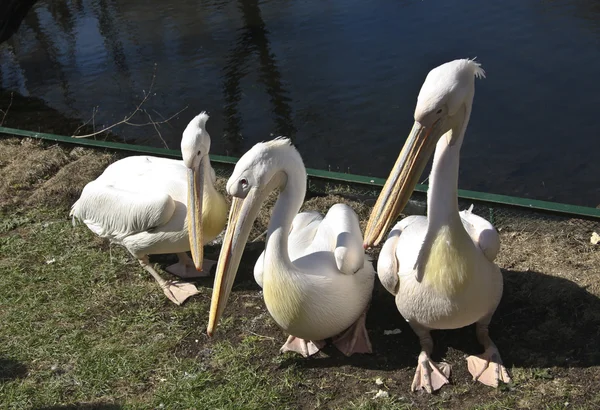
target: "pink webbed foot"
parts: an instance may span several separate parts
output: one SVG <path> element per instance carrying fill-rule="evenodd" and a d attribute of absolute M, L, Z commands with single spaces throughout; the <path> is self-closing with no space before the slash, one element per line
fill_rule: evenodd
<path fill-rule="evenodd" d="M 176 304 L 180 305 L 186 300 L 190 297 L 199 293 L 195 285 L 190 283 L 180 282 L 166 281 L 165 283 L 161 284 L 164 294 L 172 301 Z"/>
<path fill-rule="evenodd" d="M 449 383 L 451 368 L 449 364 L 444 362 L 436 363 L 430 359 L 426 352 L 421 352 L 418 359 L 418 363 L 414 378 L 411 387 L 411 391 L 426 390 L 429 394 L 439 389 L 444 385 Z"/>
<path fill-rule="evenodd" d="M 372 353 L 372 347 L 365 324 L 366 324 L 366 309 L 354 324 L 346 330 L 333 338 L 333 343 L 345 356 L 350 356 L 354 353 Z"/>
<path fill-rule="evenodd" d="M 473 376 L 473 381 L 478 381 L 490 387 L 498 387 L 500 380 L 504 383 L 509 383 L 511 379 L 507 370 L 503 365 L 498 350 L 493 344 L 481 355 L 476 356 L 472 355 L 467 357 L 468 370 Z"/>
<path fill-rule="evenodd" d="M 206 277 L 210 275 L 210 271 L 216 262 L 211 260 L 205 259 L 203 263 L 202 271 L 196 270 L 195 266 L 192 259 L 185 253 L 178 253 L 179 261 L 175 264 L 169 266 L 165 269 L 170 273 L 181 278 L 186 279 L 202 277 Z"/>
<path fill-rule="evenodd" d="M 313 355 L 317 353 L 321 348 L 325 346 L 325 341 L 307 341 L 303 339 L 290 335 L 287 340 L 285 344 L 281 347 L 280 352 L 282 353 L 290 351 L 295 352 L 300 354 L 304 357 L 308 357 Z"/>

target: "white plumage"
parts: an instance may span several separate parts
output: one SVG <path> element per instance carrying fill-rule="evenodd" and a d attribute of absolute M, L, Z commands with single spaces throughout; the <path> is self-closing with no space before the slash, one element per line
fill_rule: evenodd
<path fill-rule="evenodd" d="M 382 247 L 378 263 L 378 275 L 385 288 L 394 295 L 398 309 L 420 338 L 422 349 L 412 386 L 413 390 L 424 389 L 430 392 L 449 382 L 450 366 L 446 363 L 434 363 L 430 358 L 433 344 L 430 329 L 454 329 L 477 323 L 477 337 L 485 349 L 484 355 L 467 357 L 468 367 L 474 379 L 491 386 L 497 386 L 500 381 L 508 382 L 510 378 L 502 363 L 497 348 L 488 336 L 488 325 L 502 295 L 503 283 L 501 271 L 493 262 L 499 250 L 500 245 L 498 233 L 488 221 L 472 213 L 472 209 L 458 212 L 457 187 L 460 149 L 471 112 L 474 90 L 474 79 L 483 77 L 484 73 L 479 64 L 470 59 L 451 61 L 430 71 L 420 91 L 415 112 L 415 124 L 372 212 L 365 236 L 365 244 L 369 246 L 379 242 L 382 234 L 402 210 L 434 148 L 435 150 L 428 193 L 428 216 L 410 216 L 396 224 Z"/>
<path fill-rule="evenodd" d="M 166 269 L 181 277 L 205 276 L 207 272 L 199 273 L 185 252 L 191 249 L 188 231 L 188 214 L 193 212 L 188 206 L 188 191 L 194 187 L 192 174 L 202 180 L 202 203 L 197 208 L 204 223 L 204 243 L 214 239 L 224 227 L 227 212 L 225 199 L 214 189 L 215 175 L 209 160 L 210 137 L 204 126 L 208 117 L 204 112 L 192 120 L 184 132 L 182 143 L 183 161 L 147 156 L 131 156 L 113 163 L 95 180 L 86 185 L 80 197 L 71 210 L 72 221 L 80 220 L 97 235 L 127 248 L 131 254 L 139 260 L 142 266 L 152 274 L 172 301 L 179 304 L 198 291 L 193 284 L 167 281 L 161 278 L 148 262 L 147 256 L 151 254 L 177 253 L 180 261 Z"/>
<path fill-rule="evenodd" d="M 254 269 L 255 278 L 263 289 L 265 303 L 274 320 L 290 335 L 281 351 L 295 351 L 305 356 L 316 353 L 323 344 L 323 340 L 332 337 L 337 347 L 347 355 L 357 352 L 370 352 L 371 348 L 364 321 L 374 282 L 374 269 L 362 246 L 362 236 L 356 214 L 349 206 L 341 204 L 334 205 L 324 217 L 315 212 L 298 213 L 306 192 L 306 172 L 300 155 L 287 139 L 277 139 L 269 142 L 257 144 L 241 158 L 228 182 L 227 190 L 234 198 L 229 223 L 217 269 L 208 332 L 212 333 L 227 300 L 251 226 L 265 198 L 272 190 L 281 189 L 270 219 L 265 250 L 258 259 Z"/>

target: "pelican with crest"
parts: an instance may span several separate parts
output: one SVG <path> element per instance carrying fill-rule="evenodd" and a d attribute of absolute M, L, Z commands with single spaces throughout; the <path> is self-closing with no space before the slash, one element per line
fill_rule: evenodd
<path fill-rule="evenodd" d="M 446 63 L 430 71 L 420 91 L 414 115 L 415 121 L 411 132 L 372 211 L 365 233 L 365 247 L 377 245 L 405 206 L 428 160 L 435 148 L 427 198 L 428 209 L 427 216 L 409 216 L 395 225 L 383 246 L 378 261 L 378 275 L 385 288 L 394 295 L 398 310 L 408 322 L 420 339 L 421 351 L 411 390 L 425 389 L 429 393 L 449 382 L 450 366 L 446 363 L 434 363 L 430 358 L 434 343 L 429 332 L 433 329 L 456 329 L 475 323 L 478 340 L 485 349 L 483 355 L 467 357 L 468 368 L 474 379 L 495 388 L 500 381 L 509 383 L 510 377 L 502 362 L 497 348 L 488 334 L 488 326 L 502 296 L 503 282 L 501 271 L 493 262 L 499 250 L 499 238 L 497 232 L 489 222 L 468 211 L 459 213 L 457 190 L 460 150 L 472 109 L 475 78 L 486 75 L 478 63 L 467 58 Z"/>
<path fill-rule="evenodd" d="M 148 255 L 154 254 L 177 253 L 179 263 L 167 267 L 167 271 L 182 278 L 207 276 L 211 263 L 203 259 L 203 245 L 212 240 L 224 229 L 227 217 L 227 204 L 224 197 L 214 187 L 216 176 L 209 161 L 210 137 L 205 127 L 208 115 L 203 112 L 189 122 L 182 136 L 181 147 L 183 161 L 149 156 L 134 156 L 125 158 L 112 164 L 96 179 L 85 186 L 80 197 L 71 208 L 72 219 L 82 221 L 97 235 L 124 246 L 155 279 L 169 299 L 178 305 L 199 291 L 192 283 L 168 281 L 162 278 L 149 263 Z M 193 260 L 185 253 L 191 249 Z"/>
<path fill-rule="evenodd" d="M 351 208 L 343 204 L 333 205 L 324 217 L 315 212 L 298 213 L 305 197 L 307 175 L 301 156 L 287 138 L 279 138 L 271 141 L 257 144 L 240 158 L 227 184 L 227 191 L 233 198 L 228 224 L 217 266 L 207 333 L 212 336 L 227 302 L 252 225 L 269 193 L 276 189 L 280 190 L 268 227 L 265 249 L 255 265 L 254 274 L 257 283 L 262 287 L 265 304 L 273 319 L 289 336 L 281 351 L 295 351 L 306 357 L 315 353 L 324 345 L 324 340 L 331 338 L 338 349 L 347 355 L 371 352 L 371 346 L 365 326 L 366 311 L 371 297 L 375 275 L 374 269 L 362 246 L 362 237 L 357 216 Z"/>

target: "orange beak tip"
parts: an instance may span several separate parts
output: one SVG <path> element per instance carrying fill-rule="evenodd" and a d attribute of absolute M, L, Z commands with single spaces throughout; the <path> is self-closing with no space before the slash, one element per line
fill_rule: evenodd
<path fill-rule="evenodd" d="M 207 333 L 208 337 L 211 337 L 211 339 L 214 334 L 214 332 L 207 329 Z"/>

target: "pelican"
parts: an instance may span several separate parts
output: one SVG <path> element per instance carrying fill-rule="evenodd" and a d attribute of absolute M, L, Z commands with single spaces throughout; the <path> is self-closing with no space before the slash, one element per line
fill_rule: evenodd
<path fill-rule="evenodd" d="M 454 329 L 476 323 L 476 335 L 486 351 L 481 355 L 467 357 L 468 368 L 474 379 L 495 388 L 500 381 L 509 382 L 510 378 L 506 369 L 502 364 L 498 350 L 488 334 L 488 326 L 502 296 L 503 282 L 501 271 L 493 262 L 499 250 L 499 237 L 492 225 L 484 219 L 471 213 L 471 209 L 458 213 L 457 186 L 460 150 L 472 107 L 475 77 L 482 78 L 485 74 L 479 63 L 467 58 L 446 63 L 430 71 L 420 91 L 414 115 L 415 121 L 411 132 L 372 211 L 365 233 L 364 247 L 377 245 L 404 207 L 435 146 L 427 200 L 428 216 L 410 216 L 396 224 L 382 247 L 378 262 L 378 277 L 386 289 L 394 295 L 398 310 L 419 337 L 421 346 L 417 369 L 411 386 L 412 390 L 424 389 L 430 393 L 449 382 L 450 366 L 446 363 L 435 363 L 429 358 L 434 344 L 430 334 L 431 329 Z"/>
<path fill-rule="evenodd" d="M 199 292 L 192 283 L 168 281 L 162 278 L 149 263 L 148 254 L 177 253 L 179 262 L 166 268 L 168 272 L 183 278 L 207 276 L 211 262 L 203 260 L 203 245 L 212 240 L 224 229 L 227 216 L 227 204 L 224 197 L 214 187 L 216 176 L 209 160 L 210 137 L 204 126 L 209 116 L 203 111 L 191 121 L 184 131 L 181 143 L 183 161 L 147 156 L 132 156 L 113 163 L 96 179 L 85 186 L 80 197 L 72 207 L 70 214 L 74 221 L 82 221 L 97 235 L 124 246 L 155 279 L 169 299 L 179 305 L 189 297 Z M 192 253 L 193 261 L 186 253 L 189 249 Z"/>
<path fill-rule="evenodd" d="M 357 215 L 348 205 L 338 204 L 331 207 L 325 217 L 315 212 L 298 213 L 306 193 L 306 171 L 301 157 L 288 138 L 278 138 L 271 141 L 257 144 L 239 160 L 227 184 L 227 191 L 233 198 L 228 225 L 217 266 L 207 332 L 212 336 L 228 299 L 251 227 L 266 197 L 275 189 L 280 190 L 268 227 L 265 249 L 255 265 L 254 274 L 256 281 L 263 289 L 264 300 L 268 310 L 275 321 L 289 336 L 281 351 L 294 351 L 306 357 L 316 353 L 324 346 L 324 340 L 331 338 L 338 349 L 348 356 L 354 353 L 371 353 L 371 345 L 365 326 L 365 318 L 374 283 L 375 273 L 371 262 L 365 254 Z"/>

